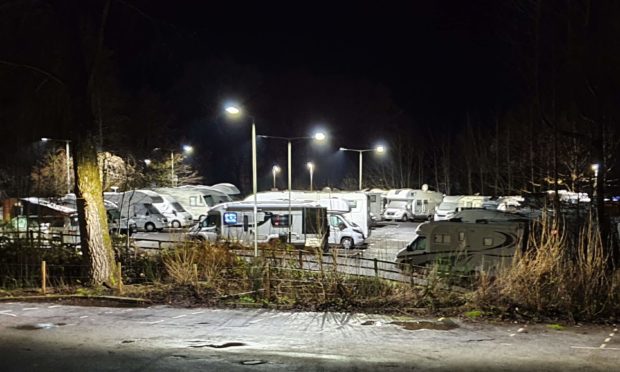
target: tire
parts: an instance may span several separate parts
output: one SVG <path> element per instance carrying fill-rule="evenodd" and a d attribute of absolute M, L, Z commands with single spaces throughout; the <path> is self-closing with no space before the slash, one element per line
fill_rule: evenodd
<path fill-rule="evenodd" d="M 175 221 L 172 221 L 171 226 L 173 228 L 179 228 L 181 227 L 181 223 L 177 220 L 173 220 Z"/>
<path fill-rule="evenodd" d="M 343 249 L 350 249 L 354 248 L 354 243 L 352 239 L 348 237 L 345 237 L 341 239 L 341 245 Z"/>
<path fill-rule="evenodd" d="M 406 214 L 404 214 L 401 220 L 402 222 L 406 222 L 409 221 L 408 215 Z"/>
<path fill-rule="evenodd" d="M 151 232 L 155 231 L 155 225 L 151 222 L 149 222 L 145 224 L 145 229 L 147 232 Z"/>

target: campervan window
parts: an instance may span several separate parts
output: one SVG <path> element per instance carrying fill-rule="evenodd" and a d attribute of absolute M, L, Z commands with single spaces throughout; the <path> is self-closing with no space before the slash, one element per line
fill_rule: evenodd
<path fill-rule="evenodd" d="M 405 208 L 407 205 L 407 201 L 403 201 L 391 200 L 390 199 L 388 207 L 393 208 Z"/>
<path fill-rule="evenodd" d="M 199 206 L 198 201 L 198 197 L 194 196 L 190 196 L 189 201 L 190 206 Z"/>
<path fill-rule="evenodd" d="M 415 244 L 413 248 L 414 252 L 415 250 L 419 250 L 423 251 L 426 250 L 427 245 L 427 241 L 426 238 L 420 237 L 415 242 Z"/>
<path fill-rule="evenodd" d="M 154 203 L 164 203 L 164 201 L 162 197 L 160 196 L 151 196 L 151 201 Z"/>
<path fill-rule="evenodd" d="M 459 242 L 463 242 L 465 239 L 465 233 L 463 232 L 459 232 L 458 237 Z"/>
<path fill-rule="evenodd" d="M 483 245 L 486 246 L 492 246 L 493 244 L 493 238 L 489 237 L 485 237 L 484 239 L 483 237 Z"/>
<path fill-rule="evenodd" d="M 149 214 L 160 214 L 159 210 L 156 209 L 152 204 L 148 203 L 144 205 L 146 209 Z"/>
<path fill-rule="evenodd" d="M 435 244 L 436 243 L 443 244 L 448 244 L 451 242 L 451 238 L 449 234 L 436 234 L 433 236 Z"/>
<path fill-rule="evenodd" d="M 202 223 L 202 227 L 220 227 L 221 225 L 220 218 L 221 216 L 219 212 L 212 212 L 214 213 L 210 213 Z"/>
<path fill-rule="evenodd" d="M 288 227 L 289 225 L 289 215 L 279 215 L 275 214 L 271 216 L 271 222 L 272 226 L 277 227 Z"/>
<path fill-rule="evenodd" d="M 370 202 L 374 203 L 377 201 L 376 197 L 377 199 L 377 195 L 370 195 Z"/>
<path fill-rule="evenodd" d="M 186 210 L 177 202 L 173 202 L 171 203 L 174 209 L 179 212 L 186 212 Z"/>
<path fill-rule="evenodd" d="M 229 225 L 233 225 L 237 224 L 238 220 L 238 216 L 237 213 L 233 212 L 225 212 L 224 215 L 224 224 Z"/>
<path fill-rule="evenodd" d="M 209 207 L 213 207 L 211 206 L 215 205 L 212 195 L 203 195 L 203 198 L 206 203 Z"/>

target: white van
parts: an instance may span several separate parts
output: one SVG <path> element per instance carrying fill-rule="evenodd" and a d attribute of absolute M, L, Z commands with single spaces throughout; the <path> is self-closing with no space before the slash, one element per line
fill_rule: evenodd
<path fill-rule="evenodd" d="M 329 242 L 330 245 L 335 245 L 340 246 L 345 249 L 360 248 L 365 245 L 365 237 L 360 227 L 356 224 L 347 220 L 343 214 L 328 212 L 328 216 L 330 229 Z"/>
<path fill-rule="evenodd" d="M 467 195 L 459 195 L 455 196 L 444 196 L 443 200 L 436 210 L 434 217 L 434 221 L 449 220 L 457 213 L 465 209 L 470 209 L 483 208 L 485 204 L 490 198 L 489 196 Z"/>

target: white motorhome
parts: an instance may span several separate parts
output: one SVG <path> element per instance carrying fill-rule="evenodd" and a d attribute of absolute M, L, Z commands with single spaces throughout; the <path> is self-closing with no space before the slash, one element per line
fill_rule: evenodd
<path fill-rule="evenodd" d="M 292 202 L 312 202 L 319 203 L 331 211 L 340 211 L 350 221 L 359 226 L 363 233 L 365 238 L 369 237 L 371 232 L 370 228 L 372 224 L 372 220 L 370 216 L 369 196 L 365 193 L 360 191 L 349 192 L 339 191 L 314 191 L 292 190 L 290 196 Z M 267 191 L 257 193 L 257 200 L 262 201 L 288 201 L 289 195 L 289 191 Z M 348 206 L 348 211 L 342 206 L 342 202 L 338 202 L 337 200 L 345 201 Z M 254 195 L 250 195 L 243 200 L 248 201 L 253 201 Z M 337 208 L 335 203 L 340 203 Z"/>
<path fill-rule="evenodd" d="M 220 191 L 210 189 L 206 186 L 181 186 L 179 187 L 174 187 L 158 188 L 152 189 L 157 192 L 157 193 L 171 197 L 183 207 L 186 211 L 190 213 L 194 221 L 199 221 L 205 218 L 210 208 L 218 204 L 232 201 L 232 199 L 226 194 Z"/>
<path fill-rule="evenodd" d="M 373 223 L 381 221 L 383 217 L 384 201 L 388 191 L 379 189 L 372 189 L 368 191 L 363 191 L 368 195 L 369 201 L 369 206 L 371 219 Z"/>
<path fill-rule="evenodd" d="M 517 249 L 524 249 L 527 237 L 527 224 L 522 222 L 498 222 L 474 223 L 443 221 L 421 223 L 417 228 L 415 239 L 397 254 L 396 262 L 404 269 L 409 265 L 424 266 L 438 264 L 442 270 L 451 270 L 469 273 L 472 272 L 493 270 L 502 265 L 510 263 Z"/>
<path fill-rule="evenodd" d="M 426 220 L 432 218 L 435 212 L 437 206 L 441 203 L 443 196 L 441 193 L 428 190 L 428 185 L 423 185 L 422 189 L 391 189 L 385 197 L 387 202 L 383 216 L 384 220 L 395 220 L 406 221 L 418 219 Z"/>
<path fill-rule="evenodd" d="M 183 208 L 184 207 L 172 197 L 164 194 L 157 194 L 162 201 L 158 203 L 159 199 L 153 197 L 153 205 L 162 212 L 169 222 L 171 228 L 179 228 L 191 226 L 193 223 L 193 218 L 191 214 Z"/>
<path fill-rule="evenodd" d="M 266 243 L 274 241 L 287 241 L 296 246 L 309 246 L 325 248 L 329 233 L 326 208 L 314 203 L 295 203 L 290 205 L 290 216 L 288 203 L 274 201 L 260 202 L 257 206 L 257 232 L 254 231 L 254 202 L 240 201 L 220 204 L 210 210 L 206 218 L 190 231 L 190 236 L 201 240 L 238 242 L 249 246 L 253 243 L 255 232 L 257 241 L 261 243 Z"/>
<path fill-rule="evenodd" d="M 104 199 L 109 201 L 115 204 L 119 210 L 121 218 L 129 218 L 133 219 L 139 230 L 152 231 L 161 231 L 168 226 L 168 220 L 159 209 L 154 206 L 151 193 L 145 193 L 146 190 L 133 190 L 125 192 L 104 192 Z M 163 199 L 159 196 L 155 200 L 158 202 Z"/>
<path fill-rule="evenodd" d="M 464 209 L 483 208 L 485 204 L 491 197 L 486 196 L 470 195 L 458 195 L 456 196 L 444 196 L 442 202 L 437 208 L 434 217 L 434 221 L 448 220 L 452 218 L 454 214 Z"/>
<path fill-rule="evenodd" d="M 329 240 L 329 244 L 339 246 L 345 249 L 360 248 L 365 245 L 365 237 L 360 227 L 355 223 L 350 221 L 341 213 L 328 211 L 328 216 L 330 229 Z"/>

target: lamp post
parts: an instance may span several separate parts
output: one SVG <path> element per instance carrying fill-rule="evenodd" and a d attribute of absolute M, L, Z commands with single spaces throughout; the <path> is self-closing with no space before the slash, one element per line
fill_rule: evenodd
<path fill-rule="evenodd" d="M 46 138 L 44 137 L 40 140 L 44 142 L 54 141 L 59 142 L 63 142 L 65 143 L 66 167 L 66 174 L 67 190 L 67 194 L 71 193 L 71 179 L 70 172 L 71 174 L 70 168 L 71 170 L 70 161 L 70 140 L 62 139 L 58 139 Z"/>
<path fill-rule="evenodd" d="M 276 187 L 276 176 L 281 170 L 281 169 L 278 165 L 274 165 L 272 168 L 273 182 L 273 188 L 275 191 Z"/>
<path fill-rule="evenodd" d="M 308 171 L 309 169 L 310 181 L 310 191 L 313 191 L 313 174 L 315 166 L 312 162 L 308 162 L 307 165 Z"/>
<path fill-rule="evenodd" d="M 170 182 L 171 187 L 176 187 L 178 184 L 178 177 L 176 177 L 174 164 L 175 160 L 175 154 L 174 150 L 170 150 L 170 159 L 171 163 L 170 170 L 170 178 L 171 184 Z M 193 152 L 193 146 L 185 144 L 186 145 L 182 145 L 182 153 L 188 155 Z M 151 159 L 146 159 L 145 162 L 147 166 L 151 163 Z M 158 147 L 152 150 L 154 151 L 163 150 Z"/>
<path fill-rule="evenodd" d="M 362 190 L 362 182 L 363 162 L 363 158 L 362 153 L 367 152 L 374 151 L 378 153 L 382 153 L 385 152 L 385 148 L 382 146 L 376 146 L 375 148 L 371 149 L 351 149 L 342 147 L 338 150 L 343 151 L 358 152 L 359 154 L 359 189 Z"/>
<path fill-rule="evenodd" d="M 253 217 L 254 221 L 254 256 L 257 257 L 258 256 L 257 233 L 258 233 L 257 228 L 257 170 L 256 147 L 256 127 L 254 117 L 251 117 L 251 125 L 252 161 L 252 183 L 254 199 Z M 225 108 L 226 112 L 231 115 L 239 115 L 242 111 L 237 107 L 233 106 L 229 106 Z"/>
<path fill-rule="evenodd" d="M 593 201 L 597 194 L 596 191 L 598 183 L 598 178 L 599 164 L 597 163 L 591 165 L 591 168 L 594 173 L 594 180 L 592 188 L 592 191 Z"/>
<path fill-rule="evenodd" d="M 291 243 L 291 200 L 292 178 L 291 170 L 292 146 L 292 141 L 301 140 L 311 139 L 319 141 L 325 140 L 326 136 L 323 132 L 316 132 L 313 136 L 297 137 L 285 137 L 264 135 L 260 135 L 260 137 L 270 139 L 283 140 L 287 141 L 287 149 L 288 191 L 288 210 L 289 214 L 288 233 L 288 242 Z"/>

